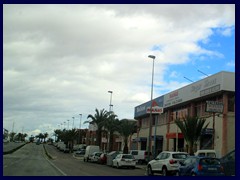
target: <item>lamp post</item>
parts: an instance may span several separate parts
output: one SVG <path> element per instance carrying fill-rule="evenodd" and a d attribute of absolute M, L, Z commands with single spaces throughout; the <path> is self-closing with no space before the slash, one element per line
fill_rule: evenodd
<path fill-rule="evenodd" d="M 152 127 L 152 105 L 153 91 L 153 87 L 154 71 L 154 64 L 155 56 L 151 55 L 149 55 L 148 58 L 151 58 L 153 60 L 152 73 L 152 78 L 151 93 L 151 98 L 150 113 L 149 128 L 149 132 L 148 147 L 148 161 L 150 161 L 150 157 L 151 143 Z"/>
<path fill-rule="evenodd" d="M 72 129 L 74 129 L 74 118 L 76 117 L 71 117 L 73 118 L 73 122 Z"/>
<path fill-rule="evenodd" d="M 79 130 L 79 143 L 80 145 L 81 137 L 81 131 L 80 133 L 81 129 L 81 122 L 82 114 L 78 114 L 80 115 L 80 119 Z"/>
<path fill-rule="evenodd" d="M 113 91 L 109 91 L 107 92 L 111 94 L 110 99 L 109 112 L 113 111 L 112 110 L 111 106 L 112 107 L 113 106 L 112 103 L 112 95 Z"/>
<path fill-rule="evenodd" d="M 69 129 L 69 120 L 67 120 L 68 122 L 68 131 Z"/>

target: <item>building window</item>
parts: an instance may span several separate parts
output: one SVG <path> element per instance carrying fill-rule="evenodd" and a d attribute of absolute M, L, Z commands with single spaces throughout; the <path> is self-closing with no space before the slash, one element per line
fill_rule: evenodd
<path fill-rule="evenodd" d="M 234 109 L 235 105 L 235 96 L 233 95 L 229 95 L 228 100 L 228 111 L 231 112 L 236 112 L 234 111 L 235 107 Z"/>

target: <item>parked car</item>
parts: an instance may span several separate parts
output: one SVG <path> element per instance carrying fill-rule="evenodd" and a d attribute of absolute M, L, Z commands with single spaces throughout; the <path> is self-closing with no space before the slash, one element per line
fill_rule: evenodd
<path fill-rule="evenodd" d="M 231 151 L 221 158 L 220 159 L 221 165 L 223 166 L 224 172 L 226 176 L 235 176 L 235 149 Z"/>
<path fill-rule="evenodd" d="M 136 160 L 135 160 L 133 155 L 131 154 L 118 154 L 112 161 L 112 166 L 115 167 L 119 168 L 126 167 L 132 168 L 135 169 L 136 165 Z"/>
<path fill-rule="evenodd" d="M 100 152 L 100 147 L 98 146 L 92 145 L 90 145 L 86 147 L 84 158 L 84 162 L 88 162 L 89 160 L 90 155 L 91 155 L 95 152 Z"/>
<path fill-rule="evenodd" d="M 147 165 L 147 175 L 154 175 L 154 173 L 162 173 L 163 176 L 166 176 L 171 174 L 175 174 L 179 169 L 179 163 L 182 162 L 189 156 L 188 153 L 184 152 L 177 152 L 163 151 L 154 159 L 150 161 Z"/>
<path fill-rule="evenodd" d="M 137 161 L 137 163 L 141 164 L 145 163 L 146 165 L 148 162 L 148 151 L 144 150 L 130 150 L 130 152 L 128 153 L 132 154 Z M 152 161 L 152 154 L 150 151 L 150 158 Z"/>
<path fill-rule="evenodd" d="M 180 165 L 179 170 L 176 174 L 178 176 L 224 176 L 223 168 L 218 158 L 204 157 L 194 156 L 190 156 Z"/>
<path fill-rule="evenodd" d="M 99 164 L 106 164 L 107 162 L 107 154 L 106 153 L 102 153 L 99 158 L 98 161 Z"/>
<path fill-rule="evenodd" d="M 112 166 L 113 159 L 119 154 L 122 154 L 122 151 L 111 151 L 113 152 L 109 152 L 107 155 L 107 164 L 108 166 Z"/>
<path fill-rule="evenodd" d="M 86 149 L 86 145 L 84 144 L 77 144 L 73 145 L 73 151 L 78 151 L 80 149 Z"/>
<path fill-rule="evenodd" d="M 95 152 L 89 156 L 89 160 L 92 162 L 98 162 L 99 159 L 101 154 L 103 153 L 101 152 Z"/>
<path fill-rule="evenodd" d="M 202 156 L 215 158 L 218 157 L 216 155 L 216 151 L 211 149 L 202 149 L 204 150 L 199 150 L 195 153 L 193 154 L 196 156 L 197 156 L 204 157 Z"/>
<path fill-rule="evenodd" d="M 75 154 L 75 155 L 84 156 L 85 154 L 85 149 L 80 149 L 76 151 Z"/>

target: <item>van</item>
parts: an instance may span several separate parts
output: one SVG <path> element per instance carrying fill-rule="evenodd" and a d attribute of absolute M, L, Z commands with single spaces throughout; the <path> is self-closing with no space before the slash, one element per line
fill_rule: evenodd
<path fill-rule="evenodd" d="M 206 149 L 202 150 L 198 150 L 195 154 L 194 152 L 195 156 L 199 156 L 202 157 L 203 156 L 216 158 L 217 156 L 216 155 L 216 151 L 211 149 Z"/>
<path fill-rule="evenodd" d="M 84 158 L 84 162 L 88 161 L 87 162 L 91 159 L 88 158 L 95 152 L 100 152 L 100 147 L 98 146 L 92 145 L 90 145 L 86 147 Z"/>
<path fill-rule="evenodd" d="M 141 164 L 145 164 L 143 163 L 147 164 L 148 160 L 148 151 L 144 150 L 130 150 L 130 152 L 128 153 L 132 154 L 137 161 L 137 163 Z M 150 160 L 152 160 L 152 154 L 150 151 Z"/>

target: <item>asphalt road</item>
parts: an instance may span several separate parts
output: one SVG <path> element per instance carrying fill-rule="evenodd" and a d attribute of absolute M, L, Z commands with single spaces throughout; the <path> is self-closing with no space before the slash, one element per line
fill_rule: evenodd
<path fill-rule="evenodd" d="M 46 155 L 42 143 L 41 145 L 37 145 L 34 143 L 29 143 L 31 144 L 27 144 L 13 153 L 11 154 L 3 155 L 3 175 L 6 176 L 61 176 L 66 175 L 51 164 Z"/>
<path fill-rule="evenodd" d="M 110 166 L 94 163 L 88 162 L 84 162 L 82 158 L 76 158 L 70 153 L 65 153 L 61 152 L 51 145 L 45 145 L 47 152 L 55 159 L 51 160 L 51 162 L 60 169 L 68 176 L 144 176 L 145 172 L 144 168 L 129 169 L 127 168 L 119 169 L 110 167 Z"/>

